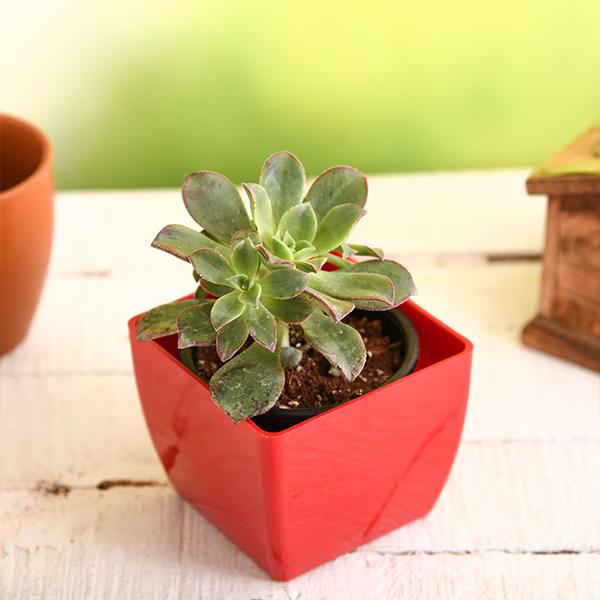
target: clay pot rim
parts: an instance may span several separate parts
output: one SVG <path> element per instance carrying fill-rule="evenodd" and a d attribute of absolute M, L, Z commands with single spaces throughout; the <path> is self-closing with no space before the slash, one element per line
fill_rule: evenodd
<path fill-rule="evenodd" d="M 25 178 L 6 190 L 0 191 L 0 202 L 6 200 L 12 196 L 17 194 L 49 166 L 53 154 L 51 143 L 44 133 L 30 122 L 24 119 L 5 113 L 0 112 L 0 127 L 6 123 L 10 123 L 26 131 L 40 143 L 42 150 L 42 154 L 39 162 L 35 169 Z"/>

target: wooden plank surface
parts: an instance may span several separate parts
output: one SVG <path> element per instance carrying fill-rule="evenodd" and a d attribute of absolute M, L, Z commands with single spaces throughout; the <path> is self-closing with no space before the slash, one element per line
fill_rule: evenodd
<path fill-rule="evenodd" d="M 492 547 L 485 549 L 445 549 L 438 551 L 424 551 L 411 547 L 395 550 L 360 548 L 287 583 L 270 582 L 263 572 L 196 513 L 168 490 L 124 488 L 103 492 L 73 491 L 66 497 L 40 498 L 20 492 L 4 495 L 3 502 L 14 523 L 23 515 L 19 528 L 8 531 L 14 541 L 5 553 L 2 575 L 4 589 L 12 592 L 12 597 L 32 599 L 59 598 L 77 600 L 87 597 L 120 600 L 124 598 L 277 599 L 298 598 L 329 599 L 472 598 L 551 598 L 591 600 L 597 597 L 600 556 L 595 549 L 573 551 L 567 549 L 547 550 Z"/>
<path fill-rule="evenodd" d="M 155 232 L 167 222 L 189 223 L 176 190 L 61 194 L 57 201 L 56 239 L 50 273 L 36 319 L 26 343 L 0 361 L 0 599 L 84 598 L 321 599 L 407 598 L 600 598 L 600 377 L 594 373 L 520 346 L 519 329 L 536 312 L 546 201 L 524 195 L 525 171 L 371 177 L 369 214 L 354 239 L 379 244 L 413 270 L 419 289 L 418 302 L 475 342 L 472 390 L 463 443 L 446 489 L 432 514 L 288 583 L 274 583 L 209 524 L 179 499 L 165 479 L 143 422 L 131 368 L 125 323 L 131 315 L 190 291 L 191 274 L 187 265 L 148 247 Z"/>

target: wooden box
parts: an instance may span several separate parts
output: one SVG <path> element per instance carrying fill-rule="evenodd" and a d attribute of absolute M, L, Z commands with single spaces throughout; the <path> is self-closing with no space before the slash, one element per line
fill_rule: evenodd
<path fill-rule="evenodd" d="M 522 339 L 527 345 L 596 370 L 600 371 L 600 124 L 588 131 L 567 148 L 533 172 L 527 182 L 527 191 L 531 194 L 544 194 L 549 196 L 540 307 L 539 313 L 523 330 Z"/>

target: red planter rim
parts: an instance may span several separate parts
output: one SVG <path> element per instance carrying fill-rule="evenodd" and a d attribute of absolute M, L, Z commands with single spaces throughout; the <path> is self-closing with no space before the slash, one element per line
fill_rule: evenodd
<path fill-rule="evenodd" d="M 319 419 L 329 416 L 337 411 L 346 409 L 355 403 L 368 402 L 370 397 L 375 393 L 383 389 L 388 385 L 394 385 L 392 382 L 353 399 L 331 408 L 304 421 L 280 431 L 271 432 L 263 430 L 250 419 L 246 419 L 235 426 L 240 427 L 248 427 L 256 434 L 266 438 L 272 438 L 284 435 L 310 424 Z M 410 374 L 403 377 L 403 381 L 424 376 L 428 370 L 446 362 L 451 361 L 462 355 L 472 351 L 473 345 L 469 340 L 423 309 L 418 307 L 419 312 L 423 313 L 439 327 L 445 330 L 461 343 L 461 348 L 456 352 L 445 358 L 423 367 L 418 363 L 414 371 Z M 174 354 L 167 349 L 164 344 L 165 339 L 173 338 L 176 336 L 169 336 L 158 340 L 153 340 L 143 343 L 155 344 L 159 352 L 169 361 L 178 364 L 188 377 L 199 383 L 208 391 L 209 385 L 182 364 L 176 353 Z M 129 320 L 127 325 L 135 330 L 138 321 L 146 313 L 140 313 Z M 412 307 L 417 305 L 412 300 L 408 300 L 402 306 Z M 191 294 L 179 299 L 178 301 L 191 298 Z M 401 307 L 395 310 L 402 310 Z"/>

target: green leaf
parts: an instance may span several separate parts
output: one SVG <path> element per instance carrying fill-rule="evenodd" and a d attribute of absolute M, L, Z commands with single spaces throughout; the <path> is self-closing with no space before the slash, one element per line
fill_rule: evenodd
<path fill-rule="evenodd" d="M 250 289 L 240 292 L 239 297 L 240 301 L 255 307 L 258 306 L 259 300 L 261 296 L 262 289 L 260 284 L 255 283 Z"/>
<path fill-rule="evenodd" d="M 157 338 L 177 333 L 177 318 L 180 312 L 193 305 L 197 305 L 198 301 L 194 299 L 160 305 L 150 310 L 145 313 L 138 322 L 136 328 L 136 336 L 139 341 L 148 341 Z"/>
<path fill-rule="evenodd" d="M 380 274 L 364 272 L 349 272 L 349 269 L 330 272 L 322 271 L 308 276 L 308 286 L 318 291 L 334 297 L 346 300 L 351 300 L 358 308 L 362 300 L 367 300 L 381 307 L 381 311 L 393 307 L 394 293 L 394 287 L 389 277 Z"/>
<path fill-rule="evenodd" d="M 287 299 L 292 298 L 300 294 L 304 288 L 307 280 L 308 275 L 305 273 L 296 269 L 284 268 L 276 268 L 265 275 L 260 281 L 263 294 L 278 299 Z"/>
<path fill-rule="evenodd" d="M 288 231 L 286 231 L 283 237 L 283 241 L 286 246 L 291 250 L 295 247 L 295 241 L 294 239 Z"/>
<path fill-rule="evenodd" d="M 339 246 L 349 235 L 358 220 L 364 213 L 363 209 L 359 206 L 354 204 L 342 204 L 331 209 L 322 219 L 319 224 L 313 243 L 318 254 L 327 252 Z"/>
<path fill-rule="evenodd" d="M 229 241 L 229 246 L 233 247 L 246 238 L 250 238 L 250 240 L 253 244 L 258 245 L 261 241 L 260 237 L 257 231 L 253 229 L 243 229 L 235 232 L 232 236 Z"/>
<path fill-rule="evenodd" d="M 295 248 L 296 252 L 308 249 L 314 250 L 314 247 L 310 241 L 304 240 L 300 239 L 302 240 L 295 241 Z"/>
<path fill-rule="evenodd" d="M 311 273 L 318 273 L 327 261 L 327 257 L 322 256 L 296 262 L 296 267 L 306 272 Z"/>
<path fill-rule="evenodd" d="M 279 397 L 283 389 L 285 381 L 285 373 L 279 361 L 278 353 L 273 353 L 258 344 L 254 343 L 247 349 L 221 367 L 210 380 L 210 386 L 211 396 L 217 404 L 235 423 L 265 412 L 273 406 Z"/>
<path fill-rule="evenodd" d="M 317 229 L 317 220 L 316 215 L 311 205 L 307 203 L 302 203 L 291 208 L 286 211 L 279 222 L 278 231 L 281 237 L 288 233 L 294 241 L 304 240 L 310 242 L 314 239 Z"/>
<path fill-rule="evenodd" d="M 227 324 L 236 319 L 245 311 L 246 305 L 238 299 L 240 293 L 236 290 L 218 298 L 214 303 L 210 314 L 210 318 L 215 330 L 218 331 Z"/>
<path fill-rule="evenodd" d="M 366 177 L 359 171 L 351 167 L 343 166 L 339 166 L 328 169 L 318 176 L 307 193 L 306 199 L 313 207 L 320 222 L 333 207 L 345 204 L 355 204 L 363 208 L 366 202 L 368 189 Z"/>
<path fill-rule="evenodd" d="M 251 183 L 247 184 L 242 184 L 247 193 L 249 198 L 255 224 L 262 240 L 269 243 L 275 231 L 275 227 L 270 199 L 265 189 L 261 185 Z"/>
<path fill-rule="evenodd" d="M 288 259 L 281 258 L 272 253 L 265 245 L 261 244 L 262 245 L 257 246 L 257 249 L 263 257 L 267 264 L 272 265 L 288 265 L 292 268 L 294 265 L 293 256 L 290 250 L 285 247 L 287 252 L 292 257 Z"/>
<path fill-rule="evenodd" d="M 194 294 L 196 299 L 201 302 L 204 302 L 208 301 L 207 294 L 206 290 L 202 289 L 201 285 L 197 287 L 195 294 Z"/>
<path fill-rule="evenodd" d="M 210 314 L 213 303 L 205 303 L 190 306 L 182 311 L 177 318 L 177 328 L 179 333 L 178 342 L 178 348 L 185 348 L 195 346 L 210 346 L 215 344 L 216 338 L 216 334 L 210 319 Z"/>
<path fill-rule="evenodd" d="M 276 235 L 271 239 L 270 246 L 274 254 L 281 259 L 285 261 L 293 261 L 293 251 Z"/>
<path fill-rule="evenodd" d="M 370 261 L 359 262 L 348 267 L 346 271 L 352 273 L 378 274 L 386 277 L 390 279 L 393 285 L 394 293 L 392 300 L 392 307 L 397 306 L 408 299 L 412 295 L 416 294 L 416 288 L 413 280 L 408 270 L 400 264 L 391 260 L 368 260 Z M 378 303 L 372 304 L 367 301 L 357 303 L 357 307 L 369 310 L 387 310 L 387 308 L 379 308 Z"/>
<path fill-rule="evenodd" d="M 353 303 L 333 297 L 310 288 L 306 288 L 303 293 L 303 297 L 314 306 L 324 310 L 328 313 L 330 317 L 336 321 L 340 321 L 352 311 L 355 307 Z"/>
<path fill-rule="evenodd" d="M 242 200 L 235 186 L 227 177 L 215 172 L 204 171 L 190 174 L 185 177 L 182 192 L 185 205 L 192 218 L 211 234 L 221 240 L 228 242 L 236 231 L 252 228 Z"/>
<path fill-rule="evenodd" d="M 200 287 L 213 296 L 218 297 L 222 296 L 231 292 L 232 288 L 229 284 L 225 285 L 219 285 L 215 284 L 203 279 L 199 279 Z"/>
<path fill-rule="evenodd" d="M 231 259 L 232 264 L 236 272 L 243 274 L 249 277 L 254 277 L 258 269 L 259 263 L 258 253 L 249 237 L 237 243 L 232 252 Z"/>
<path fill-rule="evenodd" d="M 245 314 L 242 314 L 234 320 L 226 324 L 217 332 L 216 339 L 216 349 L 220 359 L 224 362 L 228 361 L 244 344 L 248 336 L 249 331 Z"/>
<path fill-rule="evenodd" d="M 309 245 L 302 248 L 303 249 L 297 250 L 294 254 L 294 261 L 304 261 L 308 259 L 314 255 L 316 251 L 315 247 L 310 244 Z"/>
<path fill-rule="evenodd" d="M 347 258 L 354 255 L 361 256 L 366 256 L 375 257 L 382 260 L 384 254 L 382 249 L 378 248 L 374 248 L 369 246 L 357 244 L 346 243 L 342 243 L 339 249 L 342 253 L 343 258 Z"/>
<path fill-rule="evenodd" d="M 283 215 L 288 209 L 300 203 L 303 196 L 305 181 L 304 167 L 298 158 L 289 152 L 279 152 L 269 157 L 265 162 L 261 170 L 260 183 L 266 190 L 271 201 L 272 211 L 275 227 Z"/>
<path fill-rule="evenodd" d="M 272 352 L 275 350 L 277 342 L 277 326 L 275 317 L 260 303 L 255 307 L 249 306 L 247 312 L 247 321 L 250 334 L 254 339 L 257 342 Z"/>
<path fill-rule="evenodd" d="M 244 286 L 249 284 L 250 279 L 245 275 L 239 274 L 235 274 L 237 275 L 232 276 L 227 279 L 227 283 L 242 292 Z"/>
<path fill-rule="evenodd" d="M 222 252 L 227 252 L 227 248 L 215 242 L 202 233 L 182 225 L 167 225 L 156 236 L 152 243 L 152 247 L 160 249 L 176 256 L 181 259 L 188 260 L 190 255 L 197 250 L 201 248 L 209 248 L 218 249 Z"/>
<path fill-rule="evenodd" d="M 193 253 L 190 257 L 190 259 L 197 273 L 204 279 L 212 283 L 222 285 L 228 285 L 227 279 L 236 274 L 231 265 L 218 251 L 211 249 L 202 249 Z"/>
<path fill-rule="evenodd" d="M 329 360 L 331 364 L 339 368 L 346 379 L 351 382 L 359 375 L 363 368 L 366 360 L 366 350 L 363 340 L 358 331 L 343 323 L 336 323 L 330 317 L 314 312 L 302 325 L 305 336 L 309 344 Z"/>
<path fill-rule="evenodd" d="M 306 302 L 299 297 L 283 300 L 261 296 L 261 303 L 278 319 L 288 323 L 300 323 L 306 319 L 313 312 L 313 308 Z"/>

